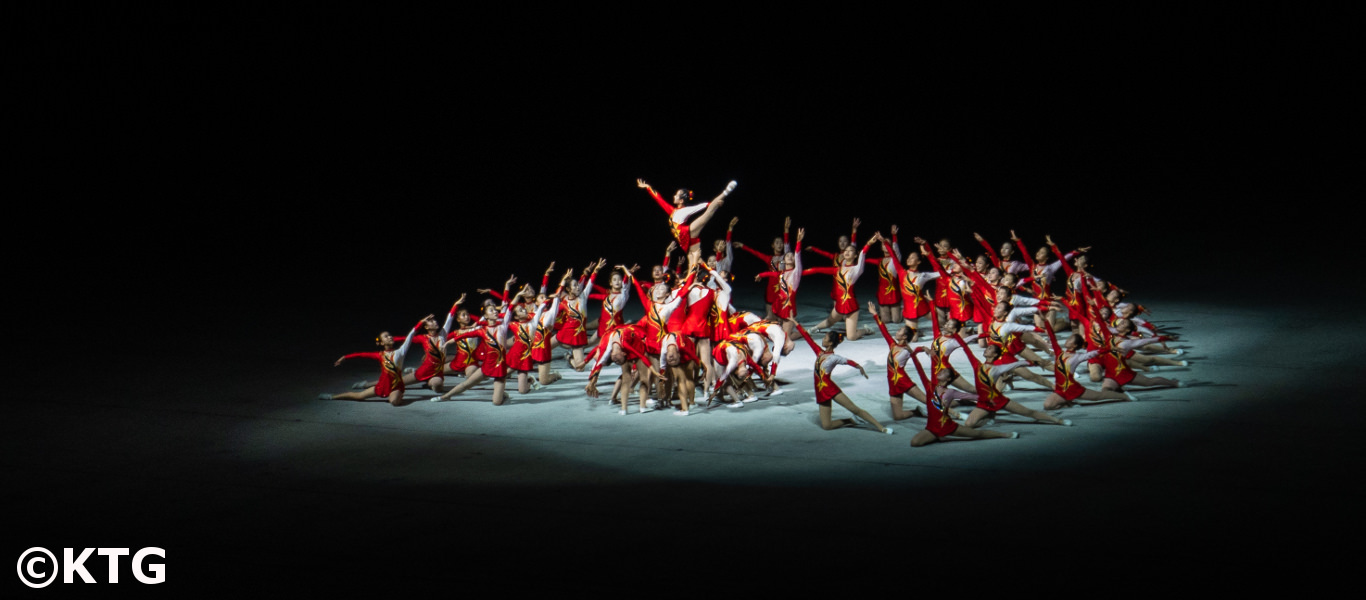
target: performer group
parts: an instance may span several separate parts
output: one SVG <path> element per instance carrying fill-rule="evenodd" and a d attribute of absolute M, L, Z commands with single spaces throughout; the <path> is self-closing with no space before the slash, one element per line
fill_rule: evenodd
<path fill-rule="evenodd" d="M 344 355 L 335 364 L 361 357 L 379 362 L 379 379 L 357 383 L 350 392 L 320 395 L 325 400 L 385 401 L 399 407 L 415 401 L 408 391 L 421 386 L 436 394 L 430 401 L 447 401 L 491 379 L 491 402 L 498 406 L 509 402 L 508 381 L 514 379 L 518 395 L 559 383 L 553 351 L 560 348 L 567 368 L 590 372 L 584 394 L 597 399 L 608 386 L 598 380 L 608 364 L 618 367 L 607 397 L 620 415 L 666 410 L 677 417 L 716 407 L 735 408 L 785 392 L 777 373 L 779 363 L 797 351 L 799 336 L 815 357 L 811 367 L 820 426 L 827 431 L 855 425 L 888 434 L 894 433 L 842 391 L 832 376 L 842 364 L 868 377 L 865 367 L 836 353 L 839 345 L 879 333 L 886 344 L 887 399 L 893 421 L 925 420 L 909 443 L 915 447 L 947 439 L 1013 438 L 1019 434 L 985 428 L 1001 410 L 1046 423 L 1070 426 L 1072 421 L 1048 413 L 1066 407 L 1137 400 L 1128 387 L 1183 387 L 1180 381 L 1146 374 L 1161 368 L 1188 365 L 1168 343 L 1175 338 L 1144 318 L 1145 308 L 1128 300 L 1128 291 L 1093 273 L 1085 246 L 1063 253 L 1048 235 L 1032 253 L 1015 233 L 998 248 L 974 233 L 983 251 L 970 260 L 945 237 L 932 245 L 918 236 L 904 253 L 896 224 L 858 244 L 859 218 L 830 251 L 804 244 L 806 231 L 786 220 L 766 253 L 731 239 L 739 219 L 731 218 L 723 237 L 704 250 L 701 233 L 737 189 L 734 180 L 709 202 L 693 202 L 692 191 L 679 188 L 668 202 L 643 179 L 636 182 L 663 209 L 673 238 L 644 283 L 636 276 L 641 266 L 594 261 L 580 270 L 566 269 L 550 290 L 556 264 L 550 262 L 537 289 L 510 276 L 500 290 L 478 289 L 486 297 L 470 308 L 463 293 L 441 321 L 428 314 L 401 337 L 384 330 L 373 341 L 380 350 Z M 763 315 L 732 305 L 732 268 L 737 248 L 758 258 L 763 265 L 753 280 L 764 285 Z M 797 320 L 796 296 L 805 277 L 831 276 L 831 310 L 809 330 Z M 1050 389 L 1041 411 L 1028 408 L 1007 396 L 1019 379 Z M 853 288 L 868 267 L 877 270 L 877 300 L 860 305 Z M 633 292 L 645 315 L 629 324 L 624 317 Z M 970 362 L 971 373 L 959 373 L 949 362 L 958 351 Z M 423 360 L 415 369 L 404 369 L 408 351 L 420 346 Z M 828 265 L 804 266 L 804 251 L 829 261 Z M 833 417 L 834 404 L 853 414 L 848 420 Z M 859 325 L 864 309 L 877 329 Z M 600 303 L 596 319 L 591 318 L 590 301 Z"/>

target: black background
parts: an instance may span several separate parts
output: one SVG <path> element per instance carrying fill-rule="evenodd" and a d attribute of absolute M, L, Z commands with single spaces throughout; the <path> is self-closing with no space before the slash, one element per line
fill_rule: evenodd
<path fill-rule="evenodd" d="M 633 182 L 643 177 L 665 193 L 685 185 L 707 200 L 733 178 L 740 185 L 708 233 L 738 215 L 737 239 L 762 248 L 790 214 L 814 244 L 830 247 L 855 216 L 864 219 L 861 237 L 898 223 L 904 236 L 950 237 L 967 251 L 974 230 L 999 245 L 1013 228 L 1034 248 L 1048 232 L 1064 247 L 1093 245 L 1097 271 L 1138 292 L 1287 308 L 1359 287 L 1343 271 L 1353 196 L 1337 185 L 1350 155 L 1347 91 L 1358 61 L 1340 35 L 1290 20 L 1230 18 L 1122 30 L 1105 18 L 1084 29 L 1038 22 L 998 36 L 960 20 L 948 24 L 973 33 L 955 37 L 934 21 L 893 22 L 887 15 L 804 15 L 796 28 L 765 21 L 631 19 L 604 16 L 590 29 L 553 16 L 437 21 L 418 31 L 423 14 L 401 19 L 270 18 L 228 14 L 114 20 L 82 13 L 26 23 L 34 39 L 15 54 L 22 108 L 11 115 L 24 157 L 12 165 L 28 190 L 11 228 L 9 269 L 39 317 L 15 321 L 40 333 L 91 322 L 99 360 L 90 369 L 179 371 L 190 362 L 199 381 L 220 381 L 225 363 L 205 356 L 308 357 L 325 369 L 339 353 L 365 350 L 380 329 L 400 329 L 477 287 L 496 287 L 510 273 L 533 282 L 551 259 L 564 269 L 604 255 L 611 262 L 652 264 L 669 239 L 663 214 Z M 758 265 L 737 257 L 740 280 Z"/>

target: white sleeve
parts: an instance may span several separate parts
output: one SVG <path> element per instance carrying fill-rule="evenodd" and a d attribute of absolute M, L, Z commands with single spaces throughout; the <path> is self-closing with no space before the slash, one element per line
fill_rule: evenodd
<path fill-rule="evenodd" d="M 848 281 L 851 286 L 861 275 L 865 266 L 866 254 L 866 245 L 865 248 L 859 252 L 856 264 L 851 269 L 848 277 Z"/>

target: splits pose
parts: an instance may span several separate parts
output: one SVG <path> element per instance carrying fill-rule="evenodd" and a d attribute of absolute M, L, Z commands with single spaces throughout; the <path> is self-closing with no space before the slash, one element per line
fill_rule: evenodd
<path fill-rule="evenodd" d="M 793 322 L 794 327 L 802 336 L 816 355 L 816 359 L 813 370 L 816 398 L 820 411 L 820 424 L 823 429 L 828 430 L 837 429 L 858 423 L 865 423 L 884 433 L 891 434 L 894 430 L 883 426 L 864 410 L 853 403 L 833 381 L 831 373 L 836 365 L 845 364 L 857 368 L 864 377 L 868 377 L 866 371 L 858 363 L 833 353 L 844 336 L 836 332 L 827 333 L 819 346 L 800 324 Z M 854 415 L 854 419 L 832 419 L 831 401 L 839 404 Z"/>
<path fill-rule="evenodd" d="M 342 356 L 333 365 L 340 366 L 344 361 L 354 358 L 367 358 L 379 361 L 381 368 L 380 378 L 376 384 L 361 391 L 338 394 L 321 394 L 318 399 L 329 400 L 375 401 L 387 401 L 393 406 L 405 406 L 413 401 L 404 397 L 405 388 L 401 371 L 404 358 L 415 332 L 435 315 L 428 315 L 415 325 L 398 348 L 394 349 L 395 339 L 388 331 L 381 332 L 374 342 L 383 349 L 379 352 L 354 353 Z"/>

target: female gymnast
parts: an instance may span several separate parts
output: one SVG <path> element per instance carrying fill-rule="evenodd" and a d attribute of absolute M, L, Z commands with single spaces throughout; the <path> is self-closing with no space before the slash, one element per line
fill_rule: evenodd
<path fill-rule="evenodd" d="M 831 267 L 816 267 L 805 270 L 804 274 L 829 274 L 834 276 L 834 289 L 832 293 L 834 304 L 829 315 L 814 327 L 819 329 L 843 320 L 847 339 L 853 341 L 860 339 L 864 333 L 858 326 L 859 305 L 854 293 L 854 284 L 863 272 L 867 251 L 870 246 L 882 240 L 880 232 L 873 235 L 856 255 L 852 244 L 843 250 L 840 266 Z"/>
<path fill-rule="evenodd" d="M 997 379 L 1006 373 L 1021 366 L 1027 365 L 1028 361 L 1020 360 L 1013 363 L 998 365 L 992 363 L 1000 356 L 999 347 L 990 345 L 985 349 L 983 361 L 979 361 L 972 350 L 959 336 L 959 342 L 973 367 L 978 398 L 977 405 L 965 421 L 965 425 L 974 426 L 1001 410 L 1032 418 L 1037 421 L 1066 426 L 1072 425 L 1071 420 L 1059 419 L 1041 411 L 1030 409 L 1005 396 L 997 387 Z"/>
<path fill-rule="evenodd" d="M 499 306 L 490 299 L 485 301 L 483 322 L 485 326 L 472 331 L 456 335 L 452 341 L 475 336 L 480 337 L 482 354 L 480 370 L 459 385 L 431 401 L 445 401 L 468 390 L 486 378 L 494 380 L 492 399 L 493 405 L 502 405 L 510 398 L 505 392 L 507 374 L 509 370 L 506 355 L 510 342 L 508 338 L 510 321 L 521 299 L 521 295 L 514 295 L 512 299 L 513 305 Z M 517 277 L 513 276 L 505 283 L 505 293 Z M 501 321 L 498 316 L 501 311 L 502 315 Z"/>
<path fill-rule="evenodd" d="M 1082 352 L 1084 335 L 1074 334 L 1060 347 L 1051 324 L 1047 324 L 1046 330 L 1055 354 L 1054 370 L 1055 382 L 1052 392 L 1046 398 L 1043 406 L 1046 411 L 1074 405 L 1078 400 L 1088 400 L 1087 404 L 1137 400 L 1132 395 L 1111 390 L 1093 390 L 1086 388 L 1075 380 L 1075 368 L 1100 354 L 1096 351 Z"/>
<path fill-rule="evenodd" d="M 870 301 L 868 308 L 879 328 L 889 348 L 887 359 L 888 392 L 894 420 L 901 420 L 914 416 L 921 416 L 919 406 L 906 410 L 903 396 L 908 394 L 923 404 L 927 402 L 927 398 L 905 371 L 906 362 L 921 348 L 911 349 L 908 344 L 912 329 L 904 326 L 899 329 L 895 337 L 890 335 L 879 313 L 879 307 Z"/>
<path fill-rule="evenodd" d="M 918 361 L 912 357 L 911 361 L 915 366 L 922 384 L 926 390 L 931 390 L 927 405 L 928 414 L 926 428 L 913 435 L 909 444 L 913 447 L 920 447 L 950 437 L 959 437 L 973 439 L 1018 438 L 1018 432 L 1006 433 L 992 430 L 980 429 L 956 423 L 958 416 L 950 414 L 949 404 L 950 400 L 945 395 L 950 393 L 957 394 L 963 393 L 948 388 L 948 383 L 952 375 L 945 371 L 935 371 L 936 385 L 932 385 Z"/>
<path fill-rule="evenodd" d="M 834 349 L 842 342 L 843 335 L 837 332 L 828 332 L 819 347 L 800 323 L 792 322 L 793 326 L 802 336 L 816 355 L 813 375 L 817 402 L 820 412 L 820 424 L 823 429 L 830 430 L 845 427 L 853 424 L 857 421 L 869 424 L 883 433 L 892 434 L 894 429 L 882 426 L 867 412 L 853 403 L 834 382 L 831 376 L 832 369 L 840 363 L 855 367 L 866 379 L 868 375 L 861 365 L 834 353 Z M 854 419 L 832 419 L 831 401 L 839 404 L 854 414 Z"/>
<path fill-rule="evenodd" d="M 415 332 L 435 315 L 428 315 L 415 325 L 398 348 L 394 348 L 395 340 L 388 331 L 381 332 L 374 342 L 383 349 L 379 352 L 354 353 L 342 356 L 333 364 L 338 367 L 345 361 L 352 358 L 367 358 L 379 361 L 381 368 L 381 376 L 376 384 L 363 390 L 338 394 L 320 394 L 319 399 L 327 400 L 386 401 L 395 407 L 408 405 L 413 401 L 404 397 L 405 390 L 401 371 L 404 358 Z"/>
<path fill-rule="evenodd" d="M 638 187 L 646 190 L 659 204 L 669 217 L 670 228 L 681 249 L 688 255 L 688 262 L 691 264 L 701 260 L 700 236 L 704 227 L 737 186 L 735 181 L 729 182 L 725 189 L 711 202 L 684 206 L 685 202 L 692 199 L 692 190 L 682 189 L 677 190 L 674 196 L 672 205 L 664 200 L 650 185 L 641 179 L 637 179 Z M 701 215 L 688 224 L 687 219 L 700 211 Z"/>

